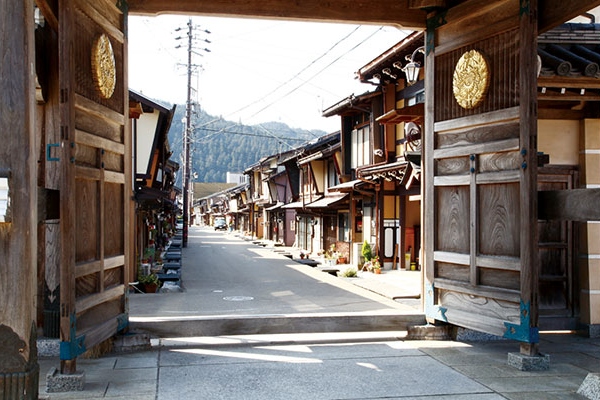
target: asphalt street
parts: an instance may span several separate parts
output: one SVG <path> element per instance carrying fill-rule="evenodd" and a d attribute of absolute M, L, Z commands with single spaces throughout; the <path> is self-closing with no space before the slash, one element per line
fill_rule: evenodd
<path fill-rule="evenodd" d="M 315 313 L 381 312 L 400 311 L 415 312 L 412 308 L 364 289 L 338 278 L 298 263 L 270 249 L 261 247 L 232 234 L 194 227 L 190 231 L 187 248 L 183 250 L 182 286 L 186 293 L 163 293 L 159 295 L 134 294 L 130 296 L 129 307 L 131 317 L 160 316 L 169 317 L 204 316 L 217 315 L 221 316 L 280 315 Z"/>

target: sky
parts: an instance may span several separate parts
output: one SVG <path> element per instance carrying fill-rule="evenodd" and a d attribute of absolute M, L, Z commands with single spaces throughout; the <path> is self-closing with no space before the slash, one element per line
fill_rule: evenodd
<path fill-rule="evenodd" d="M 198 101 L 202 109 L 212 115 L 249 125 L 272 121 L 284 122 L 293 128 L 316 129 L 332 132 L 340 129 L 340 121 L 338 117 L 323 118 L 322 111 L 353 94 L 357 95 L 374 89 L 372 85 L 358 83 L 355 72 L 404 38 L 410 32 L 392 27 L 375 26 L 206 17 L 193 17 L 192 21 L 197 30 L 198 41 L 192 63 L 200 66 L 192 81 L 192 86 L 197 89 L 192 99 Z M 151 98 L 170 103 L 185 104 L 187 93 L 187 16 L 134 17 L 129 16 L 129 87 Z M 205 38 L 212 43 L 202 42 Z"/>

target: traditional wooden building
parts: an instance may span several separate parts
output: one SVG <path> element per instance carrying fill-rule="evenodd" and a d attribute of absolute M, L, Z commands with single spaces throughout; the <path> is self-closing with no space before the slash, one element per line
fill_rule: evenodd
<path fill-rule="evenodd" d="M 135 240 L 133 257 L 136 261 L 136 267 L 130 269 L 129 281 L 134 282 L 137 278 L 139 261 L 149 252 L 157 255 L 165 247 L 167 239 L 174 235 L 177 217 L 179 212 L 176 202 L 176 190 L 174 186 L 179 164 L 169 159 L 172 154 L 169 144 L 168 135 L 176 105 L 170 109 L 134 91 L 130 91 L 129 104 L 129 113 L 131 120 L 133 163 L 135 169 L 134 184 L 135 214 Z"/>
<path fill-rule="evenodd" d="M 300 236 L 298 242 L 299 247 L 315 255 L 334 249 L 345 257 L 349 257 L 351 243 L 349 206 L 350 208 L 349 196 L 330 190 L 339 183 L 341 154 L 340 133 L 336 132 L 325 136 L 305 147 L 297 162 L 300 170 L 300 200 L 303 206 L 296 208 L 297 232 Z"/>
<path fill-rule="evenodd" d="M 372 149 L 373 153 L 378 153 L 381 157 L 374 163 L 357 169 L 357 178 L 376 183 L 375 190 L 376 205 L 376 233 L 379 245 L 379 256 L 385 268 L 410 268 L 410 263 L 415 263 L 414 269 L 420 268 L 421 244 L 421 159 L 425 92 L 423 79 L 425 72 L 423 67 L 424 37 L 423 32 L 414 32 L 358 70 L 357 75 L 361 82 L 377 85 L 382 94 L 380 101 L 373 105 L 374 113 L 372 120 L 374 137 L 371 141 L 379 146 Z"/>

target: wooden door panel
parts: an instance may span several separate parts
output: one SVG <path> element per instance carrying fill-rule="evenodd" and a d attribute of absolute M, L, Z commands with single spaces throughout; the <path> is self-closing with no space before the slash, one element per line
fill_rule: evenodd
<path fill-rule="evenodd" d="M 462 28 L 461 22 L 476 14 L 476 8 L 470 7 L 468 2 L 445 15 L 440 27 L 429 25 L 426 61 L 426 138 L 424 143 L 425 207 L 425 239 L 426 311 L 428 318 L 530 343 L 537 342 L 536 320 L 537 316 L 536 302 L 532 302 L 536 289 L 532 276 L 536 275 L 536 263 L 532 263 L 532 249 L 536 247 L 536 230 L 531 227 L 529 215 L 536 207 L 537 196 L 532 196 L 537 164 L 529 162 L 535 152 L 535 125 L 532 121 L 530 97 L 535 99 L 535 88 L 529 84 L 533 71 L 523 72 L 524 60 L 531 61 L 536 54 L 527 53 L 521 45 L 536 26 L 516 1 L 507 0 L 495 3 L 503 16 L 502 21 L 493 21 L 482 36 L 474 36 Z M 480 89 L 478 101 L 460 104 L 460 94 L 469 93 L 468 86 L 479 82 L 486 82 Z M 460 58 L 474 53 L 481 58 L 455 81 Z M 440 47 L 431 48 L 449 35 L 453 39 Z M 465 32 L 463 36 L 450 32 Z"/>
<path fill-rule="evenodd" d="M 62 157 L 61 218 L 63 244 L 61 279 L 61 357 L 63 369 L 72 370 L 76 357 L 88 349 L 110 337 L 127 325 L 125 305 L 129 258 L 128 245 L 125 240 L 128 228 L 127 192 L 130 187 L 129 143 L 126 109 L 127 89 L 125 63 L 126 44 L 124 35 L 125 15 L 109 0 L 90 2 L 84 0 L 68 1 L 59 1 L 60 23 L 59 33 L 61 49 L 60 77 Z"/>
<path fill-rule="evenodd" d="M 540 326 L 549 329 L 576 329 L 576 322 L 577 306 L 574 295 L 574 255 L 575 243 L 573 221 L 549 220 L 539 220 L 538 224 L 539 238 L 539 255 L 540 271 L 539 282 Z M 577 171 L 573 166 L 549 166 L 540 169 L 538 176 L 538 187 L 539 191 L 554 190 L 568 190 L 576 187 Z"/>

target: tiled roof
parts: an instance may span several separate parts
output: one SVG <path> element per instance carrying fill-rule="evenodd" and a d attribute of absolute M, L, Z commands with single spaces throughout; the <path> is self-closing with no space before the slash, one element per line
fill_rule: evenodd
<path fill-rule="evenodd" d="M 538 53 L 542 62 L 540 76 L 581 77 L 600 77 L 600 24 L 575 24 L 571 23 L 562 25 L 539 36 L 538 41 Z"/>

